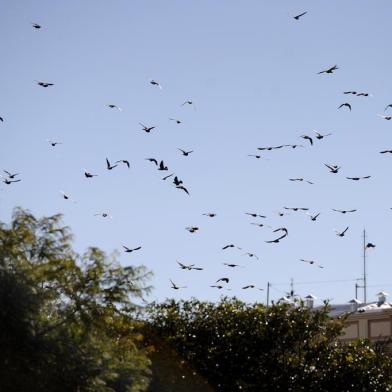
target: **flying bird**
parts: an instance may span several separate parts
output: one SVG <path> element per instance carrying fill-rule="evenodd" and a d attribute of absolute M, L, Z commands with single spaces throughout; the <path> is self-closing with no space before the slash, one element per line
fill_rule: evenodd
<path fill-rule="evenodd" d="M 323 266 L 319 264 L 312 260 L 310 260 L 300 259 L 300 261 L 307 263 L 311 264 L 309 265 L 314 265 L 320 268 L 324 268 Z"/>
<path fill-rule="evenodd" d="M 293 17 L 295 20 L 299 20 L 300 18 L 308 13 L 308 11 L 304 11 L 306 12 L 303 12 Z"/>
<path fill-rule="evenodd" d="M 170 121 L 175 121 L 177 125 L 178 124 L 181 124 L 183 122 L 181 120 L 173 118 L 169 118 Z"/>
<path fill-rule="evenodd" d="M 304 181 L 308 183 L 309 184 L 313 185 L 314 183 L 310 181 L 306 180 L 303 179 L 305 178 L 289 178 L 289 181 L 296 182 L 302 182 Z"/>
<path fill-rule="evenodd" d="M 186 100 L 185 102 L 181 104 L 181 106 L 188 105 L 192 105 L 195 111 L 196 109 L 196 108 L 193 101 L 189 100 Z"/>
<path fill-rule="evenodd" d="M 225 250 L 229 248 L 236 248 L 240 250 L 242 249 L 242 248 L 235 246 L 237 245 L 231 244 L 227 244 L 229 245 L 224 245 L 226 246 L 222 247 L 222 250 Z"/>
<path fill-rule="evenodd" d="M 294 149 L 298 147 L 304 147 L 303 145 L 293 144 L 287 144 L 283 146 L 286 147 L 290 147 Z"/>
<path fill-rule="evenodd" d="M 9 185 L 13 183 L 20 182 L 21 180 L 22 179 L 13 180 L 9 178 L 5 178 L 2 176 L 0 176 L 2 178 L 2 182 L 7 185 Z"/>
<path fill-rule="evenodd" d="M 158 81 L 151 79 L 150 82 L 151 85 L 159 87 L 159 89 L 162 89 L 162 87 L 160 83 Z"/>
<path fill-rule="evenodd" d="M 369 243 L 366 244 L 365 249 L 375 248 L 377 246 L 374 244 L 369 242 Z"/>
<path fill-rule="evenodd" d="M 240 265 L 229 263 L 224 263 L 222 264 L 232 268 L 239 267 L 240 267 Z"/>
<path fill-rule="evenodd" d="M 331 173 L 336 173 L 334 174 L 338 173 L 338 172 L 341 168 L 342 167 L 335 165 L 324 164 L 326 163 L 323 164 L 329 169 Z"/>
<path fill-rule="evenodd" d="M 181 150 L 183 149 L 178 148 L 179 151 L 181 151 L 183 156 L 187 156 L 193 152 L 193 150 L 189 151 Z"/>
<path fill-rule="evenodd" d="M 135 251 L 139 250 L 143 247 L 141 246 L 139 246 L 135 248 L 130 248 L 126 246 L 123 245 L 122 247 L 124 248 L 124 252 L 127 253 L 131 253 Z"/>
<path fill-rule="evenodd" d="M 369 176 L 355 177 L 347 177 L 345 178 L 351 180 L 355 181 L 358 181 L 363 179 L 367 179 L 371 178 L 370 174 Z"/>
<path fill-rule="evenodd" d="M 9 179 L 13 179 L 21 173 L 13 173 L 13 174 L 6 170 L 3 170 L 3 173 L 4 171 L 7 175 Z"/>
<path fill-rule="evenodd" d="M 90 173 L 91 172 L 85 171 L 84 174 L 86 178 L 92 178 L 96 176 L 98 176 L 98 175 Z"/>
<path fill-rule="evenodd" d="M 178 179 L 178 178 L 179 177 L 175 176 L 173 181 L 174 185 L 179 186 L 184 183 L 183 182 L 183 181 Z"/>
<path fill-rule="evenodd" d="M 32 27 L 36 29 L 41 29 L 42 26 L 36 23 L 32 23 Z"/>
<path fill-rule="evenodd" d="M 211 218 L 216 217 L 216 213 L 204 213 L 201 215 L 206 216 Z"/>
<path fill-rule="evenodd" d="M 156 126 L 151 126 L 149 127 L 145 125 L 144 124 L 139 122 L 139 124 L 142 126 L 142 130 L 146 132 L 146 133 L 150 133 L 152 130 L 156 128 Z"/>
<path fill-rule="evenodd" d="M 357 210 L 358 209 L 344 210 L 332 209 L 333 211 L 338 212 L 343 214 L 356 212 Z"/>
<path fill-rule="evenodd" d="M 111 109 L 117 109 L 118 111 L 122 111 L 122 109 L 116 105 L 114 104 L 107 104 L 106 106 Z"/>
<path fill-rule="evenodd" d="M 176 290 L 183 288 L 186 288 L 186 286 L 177 286 L 170 278 L 171 288 L 172 288 Z"/>
<path fill-rule="evenodd" d="M 193 226 L 189 227 L 184 228 L 191 233 L 194 233 L 198 231 L 199 229 L 199 227 L 198 227 Z"/>
<path fill-rule="evenodd" d="M 271 226 L 261 223 L 256 223 L 252 222 L 249 224 L 254 225 L 260 227 L 266 227 L 271 228 Z"/>
<path fill-rule="evenodd" d="M 50 143 L 52 147 L 54 147 L 59 144 L 63 144 L 62 142 L 54 141 L 46 139 L 48 140 L 46 141 Z"/>
<path fill-rule="evenodd" d="M 43 87 L 45 88 L 55 85 L 52 83 L 50 83 L 42 81 L 36 81 L 36 82 L 38 85 Z"/>
<path fill-rule="evenodd" d="M 279 149 L 285 146 L 286 145 L 281 145 L 277 146 L 273 146 L 263 147 L 258 147 L 257 149 L 262 151 L 265 150 L 270 151 L 275 149 Z"/>
<path fill-rule="evenodd" d="M 117 164 L 113 165 L 111 165 L 108 159 L 109 158 L 106 158 L 107 170 L 111 170 L 115 168 L 116 166 L 117 168 Z"/>
<path fill-rule="evenodd" d="M 336 65 L 333 66 L 325 70 L 318 72 L 318 74 L 324 74 L 322 73 L 331 74 L 336 70 L 340 68 Z"/>
<path fill-rule="evenodd" d="M 274 230 L 273 231 L 273 232 L 277 232 L 282 231 L 284 234 L 284 236 L 288 236 L 288 232 L 287 228 L 283 227 L 279 227 L 281 228 L 278 228 Z M 282 238 L 284 238 L 283 236 Z"/>
<path fill-rule="evenodd" d="M 195 267 L 195 264 L 186 265 L 178 261 L 176 262 L 179 264 L 180 268 L 186 270 L 184 269 L 189 270 L 203 270 L 203 268 L 199 267 Z"/>
<path fill-rule="evenodd" d="M 130 168 L 130 164 L 128 160 L 119 160 L 115 162 L 118 163 L 124 163 L 128 168 L 128 169 Z"/>
<path fill-rule="evenodd" d="M 250 258 L 254 258 L 253 257 L 258 260 L 259 260 L 259 258 L 256 254 L 248 252 L 244 253 L 244 255 L 246 255 L 250 257 Z"/>
<path fill-rule="evenodd" d="M 261 218 L 266 218 L 268 217 L 264 215 L 260 215 L 256 213 L 252 213 L 246 212 L 245 214 L 250 216 L 254 218 L 260 217 Z"/>
<path fill-rule="evenodd" d="M 343 231 L 339 231 L 335 229 L 334 232 L 335 230 L 336 235 L 340 237 L 344 237 L 345 235 L 345 234 L 349 228 L 348 225 Z"/>
<path fill-rule="evenodd" d="M 261 155 L 248 154 L 249 157 L 253 157 L 257 159 L 263 158 L 261 156 Z"/>
<path fill-rule="evenodd" d="M 301 135 L 300 137 L 304 139 L 305 140 L 307 140 L 311 143 L 309 144 L 313 146 L 313 140 L 310 136 L 306 135 Z"/>
<path fill-rule="evenodd" d="M 112 219 L 112 216 L 109 214 L 105 212 L 101 213 L 94 214 L 94 216 L 101 216 L 103 218 L 108 218 Z"/>
<path fill-rule="evenodd" d="M 225 277 L 219 279 L 215 282 L 217 283 L 222 282 L 229 283 L 229 278 Z"/>
<path fill-rule="evenodd" d="M 322 134 L 315 130 L 312 131 L 316 134 L 315 138 L 316 136 L 316 139 L 320 140 L 324 138 L 325 137 L 332 135 L 332 133 L 324 134 Z"/>
<path fill-rule="evenodd" d="M 211 289 L 212 288 L 222 289 L 224 287 L 221 285 L 210 285 Z"/>
<path fill-rule="evenodd" d="M 0 121 L 3 122 L 4 122 L 4 121 L 3 117 L 0 117 Z"/>
<path fill-rule="evenodd" d="M 169 178 L 173 176 L 175 174 L 173 173 L 170 174 L 162 178 L 163 182 L 164 181 Z"/>
<path fill-rule="evenodd" d="M 378 114 L 378 116 L 388 121 L 392 119 L 392 116 Z"/>
<path fill-rule="evenodd" d="M 241 288 L 244 289 L 255 288 L 255 285 L 254 285 L 250 284 L 252 285 L 247 285 Z"/>
<path fill-rule="evenodd" d="M 159 166 L 158 170 L 163 171 L 168 170 L 168 169 L 167 165 L 166 167 L 163 160 L 161 160 Z"/>
<path fill-rule="evenodd" d="M 315 215 L 312 215 L 308 213 L 307 213 L 312 221 L 316 221 L 318 217 L 320 214 L 320 212 Z"/>
<path fill-rule="evenodd" d="M 282 236 L 278 238 L 273 240 L 265 241 L 267 243 L 279 243 L 281 239 L 285 238 L 286 236 L 286 234 L 282 235 Z"/>
<path fill-rule="evenodd" d="M 60 193 L 64 196 L 62 197 L 66 200 L 69 200 L 75 203 L 75 199 L 74 201 L 70 196 L 71 195 L 66 194 L 64 191 L 60 191 Z"/>
<path fill-rule="evenodd" d="M 158 166 L 158 161 L 154 158 L 147 158 L 145 159 L 151 162 L 155 163 L 156 166 Z"/>
<path fill-rule="evenodd" d="M 282 207 L 287 210 L 298 211 L 308 211 L 309 209 L 310 208 L 296 207 Z"/>
<path fill-rule="evenodd" d="M 379 152 L 382 154 L 391 153 L 392 155 L 392 149 L 388 149 L 390 150 L 385 150 Z"/>
<path fill-rule="evenodd" d="M 343 93 L 343 94 L 348 95 L 348 94 L 355 95 L 358 93 L 355 91 L 346 91 L 344 92 Z"/>
<path fill-rule="evenodd" d="M 344 103 L 342 104 L 337 108 L 339 109 L 343 107 L 347 107 L 351 112 L 352 108 L 351 105 L 348 103 Z"/>
<path fill-rule="evenodd" d="M 189 195 L 189 191 L 184 186 L 180 185 L 178 186 L 176 186 L 176 188 L 182 190 Z"/>

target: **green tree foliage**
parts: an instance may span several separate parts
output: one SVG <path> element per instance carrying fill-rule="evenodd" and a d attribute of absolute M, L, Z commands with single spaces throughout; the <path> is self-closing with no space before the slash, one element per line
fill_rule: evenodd
<path fill-rule="evenodd" d="M 238 300 L 225 298 L 216 304 L 194 300 L 177 302 L 173 301 L 151 306 L 149 310 L 149 326 L 146 333 L 157 348 L 152 357 L 154 377 L 150 391 L 184 391 L 185 381 L 197 391 L 218 390 L 225 391 L 312 391 L 316 392 L 347 391 L 392 391 L 392 361 L 382 345 L 373 345 L 366 341 L 360 341 L 350 344 L 342 344 L 337 339 L 344 327 L 344 319 L 333 319 L 328 316 L 328 305 L 318 311 L 310 310 L 301 303 L 296 306 L 284 304 L 269 307 L 259 304 L 248 305 Z M 169 374 L 161 363 L 171 363 L 173 371 Z M 167 347 L 176 353 L 177 357 L 170 352 Z"/>
<path fill-rule="evenodd" d="M 142 347 L 142 337 L 136 317 L 141 308 L 135 303 L 142 303 L 144 294 L 151 288 L 146 285 L 151 274 L 143 267 L 121 267 L 115 260 L 115 256 L 109 257 L 97 248 L 91 248 L 81 256 L 72 250 L 72 237 L 68 228 L 61 225 L 61 215 L 37 219 L 27 211 L 16 208 L 10 226 L 0 222 L 0 391 L 100 391 L 143 391 L 147 388 L 149 362 L 146 349 Z"/>

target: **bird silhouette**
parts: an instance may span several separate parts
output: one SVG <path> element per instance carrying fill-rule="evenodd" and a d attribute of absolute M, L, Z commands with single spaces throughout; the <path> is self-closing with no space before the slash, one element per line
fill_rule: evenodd
<path fill-rule="evenodd" d="M 246 255 L 250 257 L 250 258 L 254 258 L 258 260 L 259 260 L 259 258 L 256 254 L 248 252 L 244 253 L 244 255 Z"/>
<path fill-rule="evenodd" d="M 125 159 L 116 161 L 116 165 L 118 163 L 124 163 L 128 168 L 128 169 L 130 168 L 130 164 L 128 160 L 123 160 Z"/>
<path fill-rule="evenodd" d="M 41 29 L 42 27 L 42 26 L 36 23 L 32 23 L 32 27 L 35 29 Z"/>
<path fill-rule="evenodd" d="M 162 87 L 160 83 L 158 81 L 151 79 L 150 82 L 151 85 L 156 86 L 160 89 L 162 89 Z"/>
<path fill-rule="evenodd" d="M 187 156 L 193 152 L 193 150 L 189 151 L 186 151 L 182 149 L 178 148 L 179 151 L 181 151 L 183 156 Z"/>
<path fill-rule="evenodd" d="M 300 259 L 300 261 L 307 263 L 311 265 L 314 265 L 321 269 L 324 268 L 323 266 L 312 260 Z"/>
<path fill-rule="evenodd" d="M 42 87 L 46 88 L 52 86 L 54 86 L 54 83 L 45 82 L 43 81 L 36 81 L 37 84 Z"/>
<path fill-rule="evenodd" d="M 155 163 L 156 166 L 158 166 L 158 161 L 154 158 L 146 158 L 146 160 L 151 161 L 149 162 Z"/>
<path fill-rule="evenodd" d="M 300 18 L 308 13 L 306 10 L 305 12 L 303 12 L 293 17 L 295 20 L 299 20 Z"/>
<path fill-rule="evenodd" d="M 9 179 L 13 179 L 21 173 L 10 173 L 9 171 L 5 170 L 2 171 L 5 172 L 7 175 Z"/>
<path fill-rule="evenodd" d="M 199 267 L 195 267 L 195 264 L 186 265 L 178 261 L 177 262 L 179 265 L 181 269 L 186 270 L 203 270 L 203 268 Z"/>
<path fill-rule="evenodd" d="M 344 237 L 345 235 L 345 234 L 349 228 L 349 226 L 347 226 L 343 231 L 339 231 L 335 229 L 334 232 L 335 230 L 336 235 L 340 237 Z"/>
<path fill-rule="evenodd" d="M 315 215 L 312 215 L 308 213 L 307 213 L 312 221 L 316 221 L 318 217 L 320 214 L 320 212 Z"/>
<path fill-rule="evenodd" d="M 199 229 L 200 228 L 195 226 L 192 226 L 184 228 L 191 233 L 196 233 Z"/>
<path fill-rule="evenodd" d="M 314 183 L 308 180 L 304 180 L 304 178 L 290 178 L 289 181 L 296 182 L 302 182 L 304 181 L 309 184 L 314 185 Z"/>
<path fill-rule="evenodd" d="M 167 165 L 166 167 L 163 160 L 161 160 L 159 164 L 159 166 L 158 170 L 163 171 L 169 170 L 168 169 Z"/>
<path fill-rule="evenodd" d="M 333 211 L 338 212 L 343 214 L 356 212 L 357 210 L 358 209 L 344 210 L 332 209 Z"/>
<path fill-rule="evenodd" d="M 183 181 L 178 179 L 178 178 L 179 177 L 175 176 L 173 181 L 174 185 L 179 186 L 184 183 L 183 182 Z"/>
<path fill-rule="evenodd" d="M 390 121 L 392 118 L 392 116 L 390 115 L 384 115 L 378 114 L 378 116 L 388 121 Z"/>
<path fill-rule="evenodd" d="M 229 283 L 229 278 L 225 277 L 219 279 L 215 282 L 217 283 L 222 282 Z"/>
<path fill-rule="evenodd" d="M 96 174 L 93 174 L 87 171 L 85 171 L 84 174 L 85 177 L 88 178 L 92 178 L 99 175 Z"/>
<path fill-rule="evenodd" d="M 225 265 L 231 268 L 240 267 L 240 265 L 231 263 L 225 263 L 224 261 L 223 265 Z"/>
<path fill-rule="evenodd" d="M 178 124 L 181 124 L 182 122 L 183 121 L 173 118 L 169 118 L 170 121 L 175 121 L 177 125 Z"/>
<path fill-rule="evenodd" d="M 322 73 L 331 74 L 338 69 L 340 68 L 336 65 L 333 66 L 325 70 L 318 72 L 318 74 L 324 74 Z"/>
<path fill-rule="evenodd" d="M 392 155 L 392 149 L 390 149 L 386 150 L 380 151 L 381 154 L 391 153 Z"/>
<path fill-rule="evenodd" d="M 49 142 L 52 147 L 54 147 L 59 144 L 62 144 L 62 142 L 55 141 L 49 140 L 46 141 Z"/>
<path fill-rule="evenodd" d="M 337 108 L 339 109 L 343 107 L 347 107 L 351 112 L 352 108 L 351 105 L 348 103 L 344 103 L 342 104 Z"/>
<path fill-rule="evenodd" d="M 124 252 L 127 253 L 131 253 L 135 251 L 139 250 L 143 247 L 141 246 L 139 246 L 135 248 L 130 248 L 126 246 L 123 245 L 122 247 L 124 248 Z"/>
<path fill-rule="evenodd" d="M 2 178 L 2 182 L 7 185 L 9 185 L 13 183 L 20 182 L 21 180 L 22 179 L 18 179 L 14 180 L 9 178 L 5 178 L 2 176 L 0 176 Z"/>
<path fill-rule="evenodd" d="M 304 139 L 305 140 L 307 140 L 311 143 L 309 144 L 313 146 L 313 140 L 310 136 L 306 135 L 301 135 L 300 137 Z"/>
<path fill-rule="evenodd" d="M 182 190 L 189 195 L 189 191 L 186 189 L 188 188 L 186 188 L 182 185 L 178 185 L 180 186 L 176 186 L 176 189 L 178 189 Z"/>
<path fill-rule="evenodd" d="M 246 212 L 245 214 L 250 216 L 254 218 L 260 217 L 261 218 L 268 218 L 266 217 L 268 216 L 262 215 L 255 213 Z"/>
<path fill-rule="evenodd" d="M 231 244 L 227 244 L 229 245 L 224 245 L 226 246 L 222 247 L 222 250 L 225 250 L 229 248 L 236 248 L 240 250 L 242 249 L 242 248 L 235 246 L 237 245 Z"/>
<path fill-rule="evenodd" d="M 322 134 L 315 130 L 312 131 L 316 134 L 315 138 L 316 136 L 316 139 L 320 140 L 328 136 L 332 135 L 332 133 Z"/>
<path fill-rule="evenodd" d="M 172 288 L 176 290 L 183 288 L 185 288 L 188 286 L 177 286 L 170 278 L 171 288 Z"/>
<path fill-rule="evenodd" d="M 143 124 L 144 123 L 138 123 L 142 126 L 142 130 L 146 132 L 146 133 L 150 133 L 152 130 L 156 128 L 155 126 L 151 126 L 149 127 Z"/>
<path fill-rule="evenodd" d="M 216 217 L 216 213 L 204 213 L 201 215 L 206 216 L 211 218 Z"/>
<path fill-rule="evenodd" d="M 109 213 L 105 212 L 101 213 L 97 213 L 93 215 L 96 216 L 101 216 L 103 218 L 107 218 L 112 219 L 112 217 Z"/>
<path fill-rule="evenodd" d="M 347 177 L 345 178 L 351 180 L 355 181 L 358 181 L 363 179 L 367 179 L 371 178 L 370 174 L 369 176 L 355 177 Z"/>
<path fill-rule="evenodd" d="M 296 212 L 297 211 L 308 211 L 309 209 L 310 208 L 298 207 L 282 207 L 287 210 L 291 210 Z"/>
<path fill-rule="evenodd" d="M 122 109 L 116 105 L 114 104 L 107 104 L 106 106 L 111 109 L 117 109 L 118 111 L 122 111 Z"/>
<path fill-rule="evenodd" d="M 339 172 L 338 171 L 342 168 L 340 166 L 327 164 L 324 163 L 324 164 L 330 171 L 330 172 L 335 174 Z"/>
<path fill-rule="evenodd" d="M 164 181 L 173 176 L 175 174 L 173 173 L 170 174 L 162 178 L 163 182 Z"/>
<path fill-rule="evenodd" d="M 118 166 L 117 164 L 113 165 L 111 165 L 107 157 L 106 159 L 106 164 L 107 170 L 111 170 Z"/>

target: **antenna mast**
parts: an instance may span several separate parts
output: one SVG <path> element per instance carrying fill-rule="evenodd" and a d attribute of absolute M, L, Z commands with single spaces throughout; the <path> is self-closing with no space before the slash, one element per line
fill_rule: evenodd
<path fill-rule="evenodd" d="M 366 264 L 366 231 L 364 228 L 363 235 L 363 280 L 364 298 L 364 302 L 366 305 L 367 299 L 367 283 Z"/>

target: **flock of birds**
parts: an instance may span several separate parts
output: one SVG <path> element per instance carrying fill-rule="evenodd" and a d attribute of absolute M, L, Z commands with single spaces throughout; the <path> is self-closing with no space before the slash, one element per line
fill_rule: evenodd
<path fill-rule="evenodd" d="M 299 136 L 305 144 L 284 144 L 273 146 L 258 147 L 258 152 L 247 156 L 258 159 L 264 158 L 261 153 L 289 148 L 293 149 L 311 147 L 326 138 L 334 135 L 330 132 L 324 133 L 318 130 L 313 130 L 313 135 L 304 134 Z M 164 160 L 153 157 L 146 158 L 161 173 L 168 172 L 162 178 L 163 182 L 170 179 L 174 188 L 181 191 L 190 196 L 189 189 L 174 171 L 170 171 Z M 266 227 L 271 229 L 271 239 L 265 240 L 266 244 L 278 244 L 289 236 L 289 231 L 287 227 L 274 228 L 262 222 L 253 221 L 249 224 L 259 227 Z M 282 211 L 278 212 L 279 216 L 283 216 L 289 212 L 306 214 L 312 222 L 319 220 L 320 212 L 310 212 L 309 208 L 301 206 L 288 207 L 284 206 Z M 127 169 L 131 169 L 131 164 L 129 160 L 125 159 L 111 160 L 106 156 L 106 170 L 111 171 L 121 166 Z M 21 182 L 20 173 L 3 170 L 4 174 L 0 175 L 1 180 L 5 185 L 9 186 L 15 183 Z M 225 251 L 232 249 L 243 251 L 242 255 L 260 262 L 260 257 L 254 253 L 246 251 L 234 244 L 230 243 L 223 246 L 220 250 Z M 224 276 L 209 284 L 211 288 L 232 290 L 228 285 L 231 278 Z M 181 261 L 177 261 L 178 267 L 185 271 L 200 271 L 204 268 L 193 264 L 187 264 Z M 331 174 L 339 174 L 341 166 L 335 163 L 323 163 Z M 318 72 L 319 75 L 332 75 L 340 69 L 337 64 Z M 345 96 L 351 95 L 359 97 L 370 97 L 371 93 L 352 91 L 342 91 Z M 346 176 L 347 181 L 361 181 L 370 179 L 372 175 Z M 149 134 L 158 127 L 140 122 L 141 131 Z M 56 83 L 39 80 L 35 80 L 36 85 L 43 88 L 53 88 Z M 385 106 L 383 114 L 377 115 L 388 121 L 392 119 L 392 115 L 386 114 L 392 107 L 392 103 Z M 136 252 L 142 249 L 141 245 L 134 247 L 123 245 L 123 252 L 128 253 Z M 255 212 L 246 212 L 245 214 L 254 219 L 267 219 L 266 215 Z M 341 238 L 346 236 L 350 226 L 335 230 L 336 236 Z M 300 259 L 301 262 L 320 268 L 325 268 L 315 260 Z M 313 186 L 315 182 L 299 177 L 288 179 L 293 182 L 303 182 Z M 356 213 L 357 209 L 333 209 L 335 213 L 346 214 Z M 185 157 L 189 157 L 195 151 L 178 148 L 179 153 Z M 91 180 L 99 175 L 85 169 L 84 174 L 86 179 Z M 185 228 L 190 234 L 195 234 L 201 229 L 197 226 L 189 226 Z M 57 148 L 63 142 L 55 140 L 46 140 L 52 148 Z M 160 82 L 151 78 L 148 83 L 155 88 L 162 89 Z M 352 111 L 352 105 L 348 102 L 344 102 L 337 108 Z M 75 202 L 71 195 L 63 191 L 59 191 L 63 198 L 68 201 Z M 175 290 L 183 289 L 187 287 L 179 285 L 170 279 L 171 288 Z M 253 284 L 247 284 L 242 286 L 243 290 L 251 289 L 264 290 Z M 193 100 L 186 100 L 178 106 L 190 106 L 196 110 Z M 121 107 L 111 103 L 105 106 L 110 110 L 122 111 Z M 238 264 L 226 262 L 222 264 L 228 268 L 243 268 Z M 213 219 L 217 217 L 216 212 L 205 212 L 203 216 Z M 306 11 L 292 17 L 297 21 L 308 15 Z M 108 212 L 94 214 L 103 218 L 113 218 Z M 365 250 L 375 248 L 375 244 L 369 242 L 365 246 Z M 172 117 L 168 119 L 178 125 L 183 122 L 178 119 Z M 381 150 L 379 154 L 392 154 L 392 149 Z M 32 27 L 37 30 L 43 29 L 40 24 L 33 23 Z M 0 117 L 0 122 L 5 123 L 4 117 Z"/>

